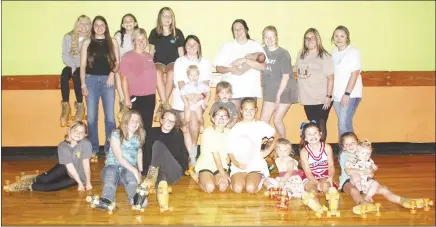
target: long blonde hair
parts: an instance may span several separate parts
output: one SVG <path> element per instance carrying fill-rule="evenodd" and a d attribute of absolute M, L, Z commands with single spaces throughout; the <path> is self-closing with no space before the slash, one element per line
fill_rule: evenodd
<path fill-rule="evenodd" d="M 73 56 L 79 55 L 79 38 L 80 36 L 77 30 L 78 30 L 78 27 L 81 21 L 85 20 L 87 24 L 87 33 L 85 34 L 85 38 L 89 38 L 89 37 L 91 33 L 91 20 L 88 16 L 84 15 L 82 15 L 78 17 L 75 23 L 73 30 L 68 33 L 72 38 L 70 51 L 70 55 Z"/>
<path fill-rule="evenodd" d="M 317 29 L 313 28 L 309 28 L 304 34 L 303 39 L 303 45 L 302 50 L 300 55 L 300 59 L 304 59 L 307 55 L 308 53 L 308 49 L 305 44 L 305 38 L 308 33 L 313 33 L 316 40 L 315 40 L 317 45 L 318 57 L 321 59 L 323 59 L 324 53 L 325 55 L 329 55 L 329 53 L 323 48 L 321 37 Z"/>
<path fill-rule="evenodd" d="M 274 32 L 275 36 L 275 44 L 277 48 L 279 46 L 278 41 L 278 33 L 276 28 L 275 27 L 275 26 L 270 25 L 266 27 L 265 27 L 263 31 L 262 32 L 262 42 L 265 46 L 265 41 L 264 43 L 265 38 L 263 37 L 265 37 L 265 33 L 268 31 L 270 31 Z"/>
<path fill-rule="evenodd" d="M 163 30 L 162 20 L 161 18 L 165 10 L 171 12 L 172 21 L 170 27 L 171 33 L 175 40 L 176 39 L 178 38 L 176 32 L 176 23 L 174 11 L 169 7 L 164 7 L 159 11 L 158 15 L 156 29 L 158 36 L 162 36 L 164 31 Z"/>
<path fill-rule="evenodd" d="M 130 120 L 132 115 L 134 115 L 134 114 L 138 116 L 138 121 L 139 125 L 138 128 L 134 134 L 138 136 L 139 146 L 140 148 L 144 144 L 146 135 L 146 133 L 144 129 L 143 122 L 141 116 L 138 112 L 134 110 L 131 110 L 124 114 L 123 114 L 119 127 L 114 130 L 119 130 L 120 136 L 120 143 L 122 143 L 125 138 L 128 138 L 128 124 Z"/>
<path fill-rule="evenodd" d="M 70 135 L 73 130 L 79 127 L 84 127 L 86 136 L 87 134 L 87 125 L 81 121 L 77 121 L 73 122 L 71 126 L 68 129 L 67 127 L 66 133 L 64 137 L 64 138 L 67 143 L 71 143 L 71 139 Z"/>

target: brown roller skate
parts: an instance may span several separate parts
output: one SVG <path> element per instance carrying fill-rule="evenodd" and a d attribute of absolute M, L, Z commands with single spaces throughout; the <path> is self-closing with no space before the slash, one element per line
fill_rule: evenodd
<path fill-rule="evenodd" d="M 147 173 L 146 179 L 137 187 L 136 192 L 133 198 L 132 210 L 135 210 L 143 212 L 148 203 L 148 196 L 154 192 L 155 188 L 155 183 L 157 179 L 159 167 L 150 166 Z"/>
<path fill-rule="evenodd" d="M 77 100 L 74 105 L 75 109 L 75 114 L 74 121 L 81 121 L 85 120 L 85 107 L 83 101 L 82 103 L 78 103 Z"/>
<path fill-rule="evenodd" d="M 3 187 L 4 191 L 9 192 L 27 191 L 32 191 L 31 184 L 32 183 L 15 182 L 17 183 L 10 184 L 10 181 L 8 180 L 5 181 L 5 186 Z"/>
<path fill-rule="evenodd" d="M 60 119 L 60 123 L 61 127 L 69 127 L 70 123 L 71 115 L 71 108 L 69 102 L 61 102 L 62 110 Z"/>
<path fill-rule="evenodd" d="M 367 214 L 371 212 L 375 212 L 376 214 L 376 216 L 381 216 L 381 214 L 380 210 L 381 204 L 379 203 L 375 203 L 375 204 L 365 201 L 364 201 L 358 205 L 353 207 L 353 213 L 359 215 L 361 215 L 362 218 L 367 218 Z"/>
<path fill-rule="evenodd" d="M 94 153 L 93 154 L 91 158 L 90 157 L 90 162 L 93 163 L 97 163 L 98 161 L 98 156 L 96 152 Z"/>
<path fill-rule="evenodd" d="M 334 187 L 330 187 L 328 191 L 325 196 L 326 196 L 326 200 L 328 201 L 329 211 L 327 211 L 327 217 L 331 217 L 333 215 L 337 217 L 340 217 L 340 211 L 338 211 L 339 198 L 339 194 L 336 188 Z"/>
<path fill-rule="evenodd" d="M 321 217 L 325 210 L 326 211 L 328 210 L 326 206 L 321 206 L 319 202 L 314 193 L 310 192 L 303 194 L 302 199 L 303 204 L 304 204 L 314 211 L 316 216 L 319 218 L 321 218 Z"/>
<path fill-rule="evenodd" d="M 165 181 L 160 181 L 158 187 L 158 192 L 157 197 L 160 208 L 160 212 L 172 212 L 174 208 L 170 207 L 169 206 L 169 200 L 168 183 Z"/>
<path fill-rule="evenodd" d="M 23 173 L 22 171 L 21 173 L 20 181 L 30 181 L 34 182 L 36 178 L 39 174 L 39 170 L 36 170 L 35 173 L 37 174 L 31 174 L 25 175 L 24 171 Z"/>

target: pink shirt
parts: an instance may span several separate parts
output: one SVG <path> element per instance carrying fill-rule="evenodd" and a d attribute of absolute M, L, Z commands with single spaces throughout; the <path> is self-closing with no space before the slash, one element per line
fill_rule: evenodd
<path fill-rule="evenodd" d="M 128 78 L 128 83 L 130 95 L 139 96 L 144 96 L 154 94 L 156 93 L 156 86 L 157 74 L 154 62 L 152 57 L 149 53 L 139 54 L 132 50 L 124 54 L 121 60 L 120 67 L 120 73 Z"/>

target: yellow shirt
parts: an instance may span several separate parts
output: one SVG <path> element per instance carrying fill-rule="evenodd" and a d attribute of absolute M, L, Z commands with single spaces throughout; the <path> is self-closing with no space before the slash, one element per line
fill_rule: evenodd
<path fill-rule="evenodd" d="M 228 135 L 230 131 L 228 128 L 225 128 L 223 133 L 213 130 L 215 129 L 211 126 L 204 130 L 202 137 L 201 147 L 201 151 L 194 170 L 198 173 L 201 170 L 206 169 L 214 172 L 218 170 L 212 152 L 218 152 L 220 156 L 221 162 L 224 169 L 228 169 L 228 163 L 227 165 L 228 155 Z"/>

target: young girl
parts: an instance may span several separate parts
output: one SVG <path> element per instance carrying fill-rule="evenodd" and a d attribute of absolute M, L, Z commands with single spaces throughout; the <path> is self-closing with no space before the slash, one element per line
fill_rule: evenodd
<path fill-rule="evenodd" d="M 215 111 L 221 107 L 222 107 L 226 108 L 229 112 L 229 117 L 230 121 L 229 122 L 226 126 L 228 128 L 232 128 L 236 123 L 238 119 L 236 105 L 230 101 L 232 94 L 232 87 L 230 83 L 226 81 L 220 81 L 216 86 L 216 97 L 218 97 L 218 101 L 213 104 L 209 112 L 209 115 L 213 116 L 212 115 Z M 213 119 L 212 116 L 211 119 Z"/>
<path fill-rule="evenodd" d="M 169 98 L 172 92 L 174 84 L 173 79 L 174 64 L 176 59 L 184 55 L 184 50 L 183 46 L 185 41 L 183 33 L 176 26 L 176 22 L 174 13 L 172 9 L 168 7 L 163 7 L 158 14 L 157 23 L 156 27 L 150 33 L 149 39 L 150 45 L 150 54 L 153 56 L 157 71 L 158 79 L 158 86 L 162 86 L 164 92 L 159 94 L 161 103 L 157 111 L 155 121 L 158 121 L 164 109 L 171 109 L 169 102 Z"/>
<path fill-rule="evenodd" d="M 278 169 L 279 176 L 275 178 L 267 178 L 264 183 L 267 189 L 272 187 L 285 189 L 290 197 L 294 197 L 301 198 L 301 194 L 303 191 L 303 184 L 298 167 L 298 161 L 292 158 L 291 155 L 294 155 L 290 141 L 284 138 L 277 139 L 274 155 L 278 158 L 275 158 L 275 163 Z"/>
<path fill-rule="evenodd" d="M 87 133 L 87 128 L 85 124 L 81 122 L 73 122 L 70 128 L 68 128 L 65 136 L 65 140 L 58 145 L 58 151 L 59 163 L 55 165 L 52 169 L 39 175 L 28 175 L 22 176 L 19 182 L 9 185 L 4 186 L 4 191 L 56 191 L 65 189 L 77 185 L 79 191 L 92 190 L 89 159 L 92 155 L 92 150 L 91 143 L 85 137 Z"/>
<path fill-rule="evenodd" d="M 276 130 L 274 128 L 262 121 L 257 121 L 255 118 L 257 111 L 257 101 L 253 98 L 244 98 L 241 103 L 240 116 L 240 122 L 236 123 L 229 135 L 229 155 L 231 162 L 231 174 L 232 190 L 237 193 L 241 193 L 244 188 L 251 194 L 258 192 L 262 186 L 263 180 L 270 175 L 266 162 L 264 158 L 269 155 L 274 148 L 274 144 L 270 148 L 265 150 L 261 150 L 261 145 L 263 137 L 272 138 Z"/>
<path fill-rule="evenodd" d="M 115 33 L 114 37 L 118 43 L 120 54 L 120 60 L 124 54 L 130 51 L 134 48 L 132 40 L 132 35 L 134 30 L 138 28 L 137 20 L 135 16 L 129 13 L 123 16 L 121 21 L 120 30 Z M 128 108 L 125 108 L 124 98 L 124 94 L 121 83 L 121 78 L 118 72 L 115 77 L 116 88 L 118 92 L 120 104 L 120 111 L 117 116 L 120 121 L 122 117 L 122 114 L 128 111 Z"/>
<path fill-rule="evenodd" d="M 212 193 L 216 185 L 222 193 L 226 191 L 230 182 L 228 161 L 228 150 L 227 141 L 230 130 L 226 126 L 229 121 L 229 111 L 224 107 L 220 107 L 212 113 L 212 118 L 213 126 L 207 128 L 203 133 L 200 156 L 195 167 L 195 173 L 191 171 L 191 177 L 200 184 L 200 188 L 205 192 Z"/>
<path fill-rule="evenodd" d="M 74 121 L 82 121 L 85 115 L 85 111 L 83 101 L 83 97 L 81 92 L 80 69 L 80 53 L 82 45 L 84 39 L 89 38 L 91 30 L 91 19 L 85 15 L 80 15 L 76 21 L 74 28 L 64 36 L 62 48 L 62 59 L 65 66 L 62 71 L 60 80 L 61 82 L 62 104 L 62 111 L 60 119 L 61 127 L 65 127 L 67 123 L 70 113 L 69 94 L 70 96 L 69 79 L 73 78 L 74 89 L 76 97 L 75 108 L 76 112 Z"/>
<path fill-rule="evenodd" d="M 355 154 L 358 148 L 358 139 L 357 135 L 353 132 L 346 132 L 341 136 L 340 140 L 342 148 L 342 151 L 339 155 L 339 160 L 341 171 L 339 187 L 342 191 L 351 196 L 356 205 L 353 209 L 354 214 L 359 214 L 360 209 L 361 205 L 366 205 L 369 211 L 374 211 L 370 208 L 376 206 L 369 201 L 365 201 L 361 195 L 359 190 L 350 182 L 350 176 L 353 172 L 357 172 L 363 175 L 369 175 L 373 174 L 373 170 L 370 168 L 362 171 L 358 169 L 348 168 L 345 167 L 345 164 L 352 155 Z M 410 208 L 410 201 L 417 201 L 416 203 L 418 208 L 422 208 L 423 198 L 409 198 L 401 197 L 397 195 L 392 192 L 384 185 L 380 185 L 376 193 L 383 196 L 391 202 L 398 204 L 406 208 Z"/>
<path fill-rule="evenodd" d="M 137 186 L 141 181 L 142 161 L 142 146 L 145 140 L 145 132 L 143 128 L 142 121 L 139 113 L 132 110 L 123 115 L 119 127 L 112 132 L 110 142 L 111 146 L 107 154 L 105 166 L 102 171 L 102 179 L 103 185 L 102 194 L 100 199 L 101 203 L 95 205 L 96 207 L 102 209 L 108 209 L 103 203 L 110 204 L 115 202 L 115 196 L 118 184 L 121 183 L 125 188 L 127 192 L 129 202 L 133 205 L 133 196 L 135 195 Z M 146 200 L 142 206 L 146 207 Z"/>
<path fill-rule="evenodd" d="M 365 174 L 363 171 L 368 170 L 372 172 L 377 170 L 378 167 L 374 164 L 374 162 L 371 158 L 372 149 L 370 141 L 365 140 L 358 143 L 357 151 L 356 154 L 349 158 L 345 164 L 346 168 L 358 169 L 362 172 L 355 171 L 351 173 L 350 178 L 350 182 L 360 191 L 366 194 L 365 200 L 368 201 L 373 202 L 372 198 L 379 187 L 379 183 L 372 178 L 373 174 Z"/>
<path fill-rule="evenodd" d="M 190 65 L 187 70 L 187 75 L 190 81 L 183 86 L 180 93 L 186 107 L 190 107 L 185 109 L 185 116 L 184 118 L 185 122 L 189 122 L 191 116 L 190 112 L 194 112 L 197 120 L 200 126 L 200 133 L 204 132 L 204 124 L 203 113 L 207 106 L 210 96 L 210 87 L 200 81 L 199 80 L 199 68 L 195 65 Z M 197 95 L 200 94 L 204 97 L 200 100 L 196 100 L 193 96 Z"/>
<path fill-rule="evenodd" d="M 300 148 L 300 161 L 305 174 L 303 177 L 303 182 L 305 191 L 315 193 L 316 191 L 320 191 L 326 193 L 331 186 L 337 187 L 333 181 L 334 171 L 333 151 L 330 145 L 321 140 L 322 134 L 318 125 L 313 122 L 302 125 Z"/>

